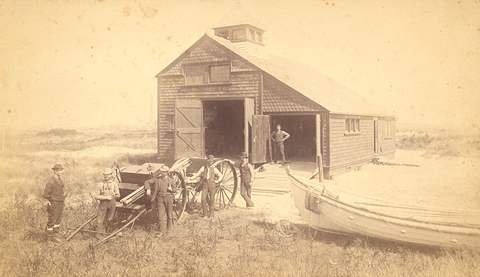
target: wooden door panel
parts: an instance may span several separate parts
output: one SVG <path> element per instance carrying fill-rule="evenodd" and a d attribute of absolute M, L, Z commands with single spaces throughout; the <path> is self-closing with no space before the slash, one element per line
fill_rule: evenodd
<path fill-rule="evenodd" d="M 198 99 L 177 99 L 175 103 L 175 159 L 190 157 L 204 157 L 203 128 L 203 115 L 202 102 Z"/>
<path fill-rule="evenodd" d="M 250 161 L 252 164 L 265 163 L 267 162 L 267 147 L 269 142 L 270 136 L 270 117 L 267 115 L 252 115 L 252 152 L 250 157 Z"/>

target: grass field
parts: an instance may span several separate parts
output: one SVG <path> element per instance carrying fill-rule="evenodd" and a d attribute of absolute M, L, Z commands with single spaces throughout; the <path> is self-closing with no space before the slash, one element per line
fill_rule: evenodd
<path fill-rule="evenodd" d="M 170 236 L 155 238 L 151 225 L 141 220 L 131 229 L 103 245 L 93 247 L 98 239 L 87 234 L 80 234 L 64 246 L 57 248 L 45 238 L 46 210 L 45 202 L 41 197 L 45 181 L 51 174 L 50 168 L 56 161 L 66 164 L 65 175 L 68 195 L 60 234 L 65 237 L 73 231 L 68 229 L 77 227 L 95 213 L 96 204 L 90 193 L 101 176 L 100 171 L 115 159 L 122 165 L 133 164 L 155 161 L 156 132 L 118 128 L 108 130 L 102 129 L 85 129 L 69 135 L 41 134 L 37 131 L 11 131 L 6 137 L 5 149 L 1 151 L 0 179 L 2 183 L 0 194 L 0 276 L 7 276 L 480 276 L 480 253 L 466 249 L 450 250 L 418 248 L 376 241 L 360 237 L 343 237 L 314 231 L 302 224 L 295 225 L 296 232 L 291 236 L 284 236 L 272 221 L 265 219 L 264 211 L 233 208 L 219 212 L 213 220 L 206 220 L 195 214 L 187 215 Z M 423 147 L 427 154 L 441 156 L 430 144 Z M 442 157 L 447 158 L 458 154 L 446 151 Z M 471 151 L 464 153 L 462 148 L 459 155 L 477 155 Z"/>

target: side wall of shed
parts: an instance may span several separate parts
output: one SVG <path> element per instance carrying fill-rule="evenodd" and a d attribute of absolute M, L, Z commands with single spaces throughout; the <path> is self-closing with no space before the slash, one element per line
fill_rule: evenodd
<path fill-rule="evenodd" d="M 373 156 L 373 143 L 374 131 L 372 118 L 355 116 L 331 115 L 329 122 L 330 147 L 329 176 L 338 175 L 349 171 L 369 162 Z M 345 131 L 346 119 L 360 119 L 360 132 L 350 134 Z"/>
<path fill-rule="evenodd" d="M 391 118 L 378 119 L 379 129 L 379 140 L 380 152 L 376 155 L 390 159 L 395 159 L 396 143 L 395 139 L 396 127 L 396 123 L 395 119 Z M 389 123 L 390 134 L 388 137 L 387 133 L 387 126 Z"/>
<path fill-rule="evenodd" d="M 380 156 L 388 158 L 395 158 L 395 118 L 381 118 L 369 116 L 341 115 L 331 114 L 329 120 L 329 154 L 328 174 L 330 177 L 354 170 L 359 170 L 361 166 L 370 162 L 372 158 Z M 346 131 L 346 119 L 359 119 L 360 131 L 350 133 Z M 380 152 L 374 154 L 374 121 L 378 121 L 378 140 Z M 387 121 L 390 121 L 390 136 L 387 136 Z"/>

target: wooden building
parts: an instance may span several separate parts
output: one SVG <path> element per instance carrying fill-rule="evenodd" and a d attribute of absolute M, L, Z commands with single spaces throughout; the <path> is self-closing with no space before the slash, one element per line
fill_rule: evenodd
<path fill-rule="evenodd" d="M 164 69 L 156 75 L 158 82 L 158 159 L 173 160 L 183 157 L 203 157 L 208 154 L 226 157 L 237 157 L 242 150 L 250 153 L 250 161 L 256 164 L 270 162 L 268 139 L 271 130 L 279 123 L 283 129 L 292 135 L 285 143 L 285 149 L 288 159 L 306 159 L 314 161 L 316 156 L 322 155 L 326 178 L 352 170 L 371 161 L 373 157 L 380 156 L 391 158 L 395 155 L 395 118 L 349 89 L 305 64 L 266 53 L 263 42 L 264 30 L 247 22 L 249 17 L 240 11 L 230 13 L 214 28 L 214 36 L 207 33 Z"/>

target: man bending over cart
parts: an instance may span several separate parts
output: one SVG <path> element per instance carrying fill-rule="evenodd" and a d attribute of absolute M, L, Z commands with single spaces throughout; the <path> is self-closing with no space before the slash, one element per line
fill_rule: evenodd
<path fill-rule="evenodd" d="M 210 217 L 214 217 L 214 206 L 217 183 L 223 178 L 223 174 L 214 166 L 214 155 L 209 155 L 207 159 L 207 165 L 201 167 L 199 171 L 189 178 L 189 180 L 193 180 L 201 176 L 202 178 L 200 182 L 200 185 L 202 189 L 202 203 L 203 213 L 202 217 L 208 216 Z M 208 207 L 207 206 L 207 196 L 209 196 Z"/>
<path fill-rule="evenodd" d="M 157 208 L 159 220 L 161 235 L 171 231 L 173 224 L 173 201 L 176 188 L 174 184 L 174 180 L 168 175 L 169 170 L 170 170 L 168 166 L 165 165 L 160 168 L 160 174 L 154 178 L 149 180 L 145 181 L 144 185 L 145 187 L 147 196 L 151 196 L 153 188 L 153 194 L 151 200 L 152 203 L 157 203 Z M 164 222 L 166 218 L 167 222 Z"/>

